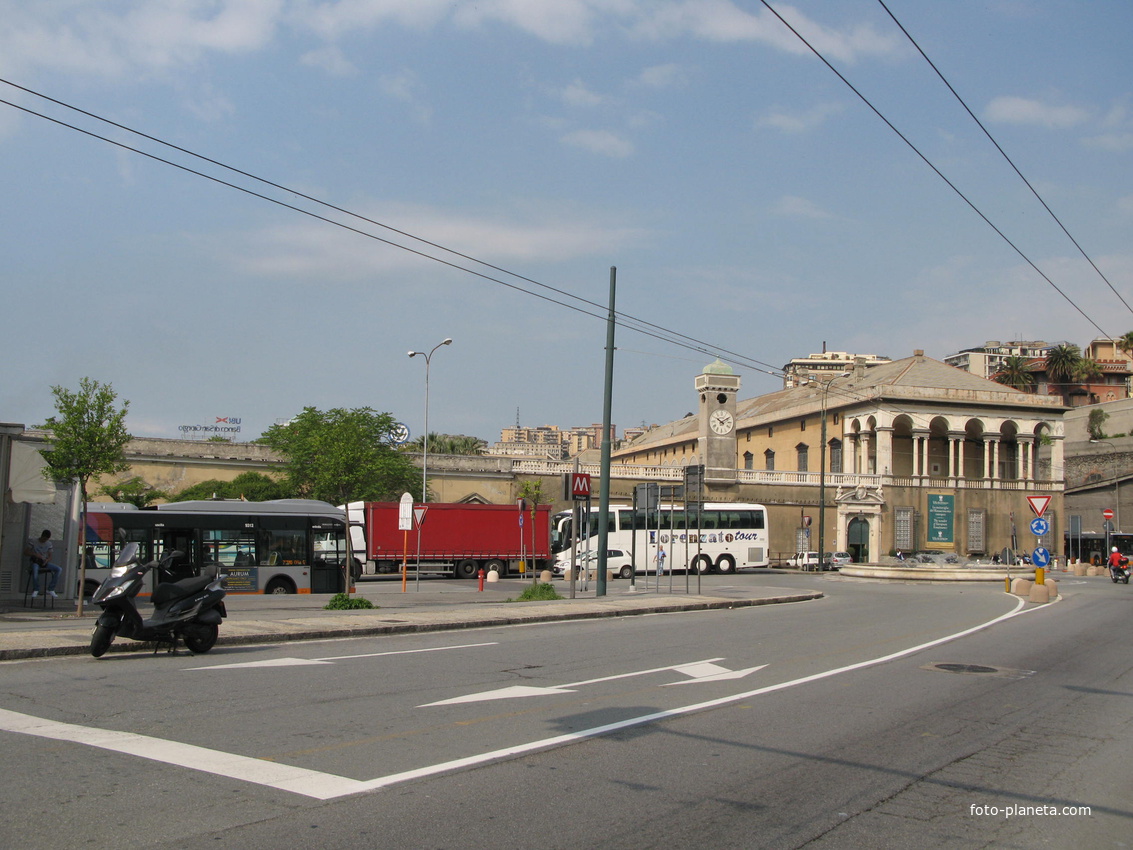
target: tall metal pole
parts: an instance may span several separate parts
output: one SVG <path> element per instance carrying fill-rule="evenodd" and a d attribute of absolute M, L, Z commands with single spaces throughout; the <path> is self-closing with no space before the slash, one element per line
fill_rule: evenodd
<path fill-rule="evenodd" d="M 616 267 L 611 266 L 610 271 L 609 296 L 609 307 L 607 327 L 603 412 L 603 430 L 601 448 L 598 553 L 598 574 L 595 594 L 600 597 L 606 595 L 607 575 L 607 550 L 609 519 L 611 447 L 610 431 L 611 425 L 612 394 L 615 321 Z"/>
<path fill-rule="evenodd" d="M 407 355 L 412 358 L 420 354 L 424 357 L 426 365 L 425 390 L 424 427 L 422 461 L 422 503 L 427 503 L 427 469 L 429 432 L 428 428 L 429 406 L 429 387 L 431 356 L 442 346 L 451 345 L 453 339 L 447 338 L 435 346 L 427 353 L 410 350 Z"/>

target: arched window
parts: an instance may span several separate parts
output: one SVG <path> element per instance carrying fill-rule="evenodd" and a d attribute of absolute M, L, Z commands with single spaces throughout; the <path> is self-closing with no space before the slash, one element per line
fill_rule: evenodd
<path fill-rule="evenodd" d="M 797 460 L 797 470 L 801 472 L 805 472 L 809 471 L 809 447 L 805 444 L 801 443 L 796 446 Z"/>
<path fill-rule="evenodd" d="M 744 453 L 743 457 L 745 470 L 752 470 L 753 468 L 754 455 L 749 451 Z"/>
<path fill-rule="evenodd" d="M 768 449 L 764 452 L 765 460 L 765 469 L 769 471 L 775 471 L 775 451 Z"/>

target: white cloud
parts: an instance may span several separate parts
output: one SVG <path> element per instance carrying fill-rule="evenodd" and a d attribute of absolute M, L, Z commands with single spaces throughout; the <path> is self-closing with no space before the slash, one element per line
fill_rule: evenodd
<path fill-rule="evenodd" d="M 1083 144 L 1088 147 L 1118 153 L 1123 153 L 1133 150 L 1133 133 L 1129 132 L 1122 133 L 1108 133 L 1090 137 L 1083 139 Z"/>
<path fill-rule="evenodd" d="M 681 66 L 674 63 L 669 63 L 645 68 L 633 82 L 637 85 L 649 88 L 660 89 L 669 89 L 681 87 L 687 83 L 687 76 Z"/>
<path fill-rule="evenodd" d="M 774 208 L 775 213 L 781 216 L 793 218 L 803 218 L 819 220 L 832 218 L 831 214 L 810 200 L 795 196 L 783 196 Z"/>
<path fill-rule="evenodd" d="M 581 148 L 590 152 L 613 158 L 624 158 L 633 154 L 634 150 L 632 143 L 612 132 L 603 130 L 577 130 L 563 135 L 562 140 L 567 145 Z"/>
<path fill-rule="evenodd" d="M 331 75 L 343 77 L 357 74 L 357 68 L 349 61 L 338 47 L 334 45 L 328 45 L 304 54 L 300 58 L 301 63 L 310 67 L 319 68 Z"/>
<path fill-rule="evenodd" d="M 458 23 L 470 26 L 479 26 L 492 21 L 508 24 L 549 43 L 568 45 L 588 45 L 598 29 L 598 19 L 608 12 L 617 13 L 634 8 L 635 2 L 612 0 L 477 0 L 471 1 L 455 3 L 454 18 Z"/>
<path fill-rule="evenodd" d="M 843 111 L 844 107 L 840 104 L 834 103 L 826 103 L 817 105 L 806 111 L 789 113 L 781 110 L 775 111 L 757 121 L 757 126 L 769 127 L 790 133 L 797 133 L 811 130 L 821 125 L 829 118 Z"/>
<path fill-rule="evenodd" d="M 572 220 L 537 220 L 520 223 L 483 216 L 463 216 L 430 209 L 400 207 L 366 211 L 364 215 L 376 221 L 395 221 L 400 231 L 419 234 L 438 245 L 500 265 L 515 262 L 558 262 L 581 257 L 607 256 L 647 238 L 643 230 L 608 224 L 597 216 Z M 428 260 L 409 252 L 326 224 L 306 221 L 223 238 L 227 245 L 222 249 L 234 262 L 257 275 L 275 278 L 310 278 L 323 281 L 368 281 L 383 273 L 410 268 L 420 269 Z M 471 268 L 475 264 L 414 240 L 364 223 L 348 222 L 352 225 L 398 244 Z"/>
<path fill-rule="evenodd" d="M 388 96 L 412 106 L 418 119 L 423 122 L 428 122 L 432 114 L 431 108 L 423 102 L 424 86 L 413 70 L 403 69 L 395 74 L 381 76 L 378 81 L 381 91 Z"/>
<path fill-rule="evenodd" d="M 581 80 L 576 79 L 562 91 L 561 95 L 564 102 L 571 106 L 590 107 L 598 106 L 607 102 L 607 98 L 597 93 L 590 91 Z"/>
<path fill-rule="evenodd" d="M 1014 124 L 1042 126 L 1051 129 L 1066 129 L 1082 123 L 1089 118 L 1089 113 L 1084 109 L 1074 106 L 1055 106 L 1038 100 L 1011 96 L 1003 96 L 992 99 L 985 110 L 985 116 L 989 121 Z"/>

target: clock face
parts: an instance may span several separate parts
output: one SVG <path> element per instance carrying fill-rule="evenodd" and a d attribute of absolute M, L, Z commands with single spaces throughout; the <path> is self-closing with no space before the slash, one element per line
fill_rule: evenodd
<path fill-rule="evenodd" d="M 728 411 L 718 410 L 711 415 L 710 420 L 710 424 L 713 431 L 718 434 L 723 435 L 730 433 L 734 425 L 734 420 L 732 416 Z"/>

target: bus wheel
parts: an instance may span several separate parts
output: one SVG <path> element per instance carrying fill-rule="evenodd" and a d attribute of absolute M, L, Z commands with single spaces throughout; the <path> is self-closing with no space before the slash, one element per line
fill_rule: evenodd
<path fill-rule="evenodd" d="M 735 560 L 731 555 L 725 554 L 719 557 L 716 564 L 716 568 L 719 573 L 724 574 L 734 573 L 735 569 Z"/>
<path fill-rule="evenodd" d="M 490 559 L 484 565 L 485 575 L 493 570 L 496 570 L 500 578 L 504 578 L 507 573 L 507 565 L 502 559 Z"/>
<path fill-rule="evenodd" d="M 88 599 L 93 596 L 100 586 L 99 582 L 88 580 L 83 584 L 84 592 L 84 598 Z"/>
<path fill-rule="evenodd" d="M 288 580 L 281 578 L 276 578 L 269 581 L 263 593 L 268 594 L 284 594 L 295 593 L 295 588 Z"/>
<path fill-rule="evenodd" d="M 457 563 L 455 570 L 455 577 L 461 579 L 471 579 L 476 577 L 478 566 L 477 561 L 470 559 L 466 559 Z"/>
<path fill-rule="evenodd" d="M 705 574 L 711 572 L 712 567 L 712 563 L 709 557 L 704 555 L 699 555 L 694 558 L 692 562 L 692 568 L 696 573 Z"/>

